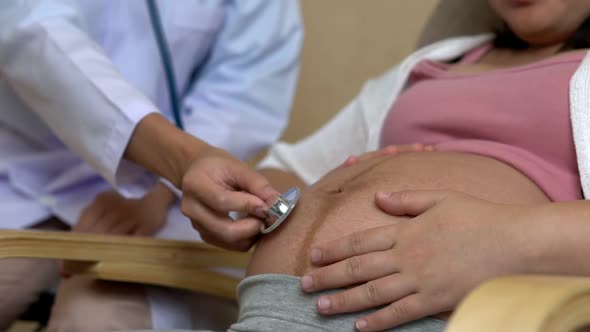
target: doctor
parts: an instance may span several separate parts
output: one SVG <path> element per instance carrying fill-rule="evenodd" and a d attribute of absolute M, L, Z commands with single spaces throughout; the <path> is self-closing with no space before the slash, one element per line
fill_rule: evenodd
<path fill-rule="evenodd" d="M 266 181 L 237 159 L 244 159 L 277 139 L 286 124 L 296 82 L 302 34 L 297 0 L 261 0 L 105 1 L 99 0 L 3 0 L 0 4 L 0 228 L 72 229 L 105 233 L 149 235 L 199 240 L 199 234 L 193 231 L 189 220 L 181 215 L 179 206 L 207 242 L 235 249 L 246 250 L 261 227 L 260 219 L 251 217 L 233 223 L 227 216 L 228 211 L 242 211 L 259 216 L 267 201 L 277 193 Z M 176 294 L 170 299 L 166 290 L 145 289 L 141 286 L 98 283 L 72 278 L 62 283 L 49 329 L 55 331 L 66 330 L 103 331 L 120 329 L 193 328 L 191 321 L 178 313 L 183 303 Z M 57 271 L 54 261 L 0 260 L 0 329 L 4 329 L 46 288 L 55 281 Z M 173 194 L 177 187 L 182 189 L 182 203 L 177 203 Z"/>

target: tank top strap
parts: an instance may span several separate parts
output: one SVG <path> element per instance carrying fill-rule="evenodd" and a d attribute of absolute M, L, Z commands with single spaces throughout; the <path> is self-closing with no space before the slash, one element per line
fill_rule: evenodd
<path fill-rule="evenodd" d="M 457 63 L 461 64 L 471 64 L 475 63 L 481 59 L 486 54 L 491 50 L 493 45 L 491 43 L 487 43 L 474 49 L 465 54 L 462 59 Z"/>

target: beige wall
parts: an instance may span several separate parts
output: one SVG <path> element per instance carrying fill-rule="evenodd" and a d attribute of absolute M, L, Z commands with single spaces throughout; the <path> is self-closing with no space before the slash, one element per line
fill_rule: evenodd
<path fill-rule="evenodd" d="M 306 38 L 303 51 L 301 77 L 290 124 L 283 139 L 291 141 L 301 138 L 311 133 L 331 117 L 356 95 L 364 81 L 373 76 L 378 75 L 397 63 L 414 48 L 420 31 L 425 21 L 438 1 L 434 0 L 301 0 L 303 17 L 306 28 Z"/>

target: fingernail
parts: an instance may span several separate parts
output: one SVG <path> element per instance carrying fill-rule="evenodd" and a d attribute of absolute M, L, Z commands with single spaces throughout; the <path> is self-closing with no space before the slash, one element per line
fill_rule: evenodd
<path fill-rule="evenodd" d="M 366 325 L 368 325 L 366 320 L 361 320 L 363 319 L 359 320 L 355 323 L 356 330 L 360 331 L 368 326 Z"/>
<path fill-rule="evenodd" d="M 381 199 L 388 199 L 390 197 L 389 193 L 385 192 L 377 192 L 376 194 L 376 198 Z"/>
<path fill-rule="evenodd" d="M 320 297 L 317 303 L 319 309 L 322 310 L 328 310 L 331 306 L 331 302 L 328 298 L 324 297 Z"/>
<path fill-rule="evenodd" d="M 260 197 L 264 200 L 269 200 L 279 194 L 275 189 L 269 186 L 268 186 L 264 188 L 262 195 L 264 197 Z"/>
<path fill-rule="evenodd" d="M 357 162 L 357 158 L 355 156 L 351 156 L 347 158 L 344 163 L 345 166 L 350 166 L 356 163 Z"/>
<path fill-rule="evenodd" d="M 310 254 L 311 262 L 314 264 L 316 264 L 320 262 L 321 260 L 321 250 L 316 248 L 312 249 Z"/>
<path fill-rule="evenodd" d="M 313 288 L 313 280 L 311 276 L 304 276 L 301 280 L 301 287 L 306 291 L 311 291 Z"/>
<path fill-rule="evenodd" d="M 392 145 L 385 147 L 385 153 L 388 154 L 397 153 L 398 151 L 398 150 L 397 146 L 393 145 Z"/>
<path fill-rule="evenodd" d="M 265 219 L 267 218 L 267 215 L 265 211 L 262 207 L 257 207 L 255 210 L 255 214 L 258 218 Z"/>

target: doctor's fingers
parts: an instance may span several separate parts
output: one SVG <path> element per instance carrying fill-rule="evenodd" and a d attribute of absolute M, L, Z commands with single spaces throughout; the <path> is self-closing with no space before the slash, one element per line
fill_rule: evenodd
<path fill-rule="evenodd" d="M 121 220 L 117 214 L 106 212 L 102 217 L 98 219 L 91 225 L 89 227 L 86 231 L 87 232 L 101 234 L 118 234 L 112 232 L 121 221 Z"/>
<path fill-rule="evenodd" d="M 211 192 L 200 195 L 200 200 L 212 210 L 217 212 L 226 214 L 232 211 L 235 211 L 257 216 L 264 219 L 267 216 L 263 213 L 267 208 L 267 204 L 258 197 L 248 193 L 228 190 L 224 190 L 217 193 L 213 193 Z"/>
<path fill-rule="evenodd" d="M 93 227 L 94 223 L 104 216 L 106 209 L 99 205 L 93 203 L 82 210 L 81 214 L 76 224 L 73 229 L 74 231 L 81 232 L 86 232 L 90 231 Z"/>
<path fill-rule="evenodd" d="M 252 169 L 245 164 L 232 164 L 231 175 L 233 179 L 232 180 L 237 187 L 242 189 L 245 191 L 254 195 L 258 198 L 265 202 L 273 201 L 280 193 L 272 187 L 270 183 L 266 177 Z M 254 211 L 245 211 L 253 214 L 254 214 Z"/>
<path fill-rule="evenodd" d="M 136 231 L 140 225 L 140 223 L 134 219 L 130 217 L 124 216 L 115 216 L 109 224 L 107 229 L 105 233 L 107 234 L 120 235 L 130 235 L 136 232 Z"/>
<path fill-rule="evenodd" d="M 237 211 L 264 217 L 260 210 L 266 210 L 266 202 L 271 202 L 280 194 L 270 184 L 266 178 L 252 169 L 242 162 L 224 164 L 214 172 L 198 173 L 186 178 L 182 185 L 183 194 L 194 197 L 205 204 L 210 208 L 219 212 Z"/>
<path fill-rule="evenodd" d="M 260 232 L 262 226 L 262 222 L 255 218 L 245 218 L 238 221 L 234 221 L 225 213 L 221 213 L 215 212 L 197 201 L 185 199 L 184 197 L 181 204 L 182 213 L 190 219 L 195 229 L 201 232 L 202 236 L 205 235 L 207 242 L 229 249 L 236 250 L 246 250 L 250 247 L 245 248 L 246 244 L 249 244 Z"/>
<path fill-rule="evenodd" d="M 160 224 L 152 223 L 143 223 L 139 225 L 138 225 L 133 229 L 131 233 L 136 236 L 151 236 L 155 234 L 163 227 L 165 223 Z"/>

